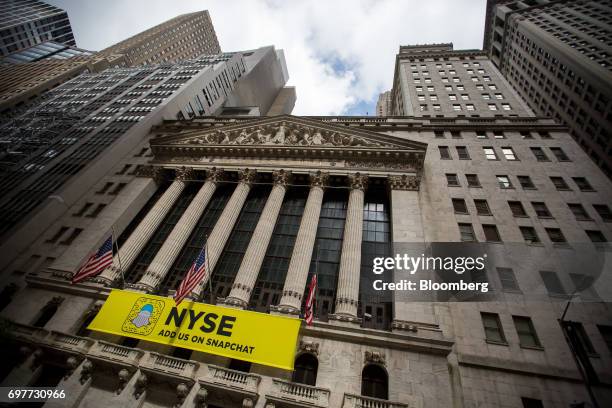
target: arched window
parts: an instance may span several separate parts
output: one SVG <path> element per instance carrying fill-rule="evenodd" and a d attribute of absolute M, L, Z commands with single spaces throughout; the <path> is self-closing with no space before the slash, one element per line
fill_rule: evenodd
<path fill-rule="evenodd" d="M 316 381 L 318 366 L 318 361 L 316 357 L 311 354 L 307 353 L 302 353 L 296 360 L 294 365 L 294 369 L 292 381 L 298 383 L 314 386 L 316 385 Z"/>
<path fill-rule="evenodd" d="M 386 371 L 381 366 L 370 364 L 365 366 L 362 372 L 362 384 L 361 395 L 371 397 L 383 399 L 388 399 L 388 377 Z"/>
<path fill-rule="evenodd" d="M 47 303 L 42 309 L 39 315 L 33 324 L 33 326 L 38 327 L 44 327 L 57 311 L 60 304 L 62 303 L 63 299 L 62 297 L 55 297 Z"/>

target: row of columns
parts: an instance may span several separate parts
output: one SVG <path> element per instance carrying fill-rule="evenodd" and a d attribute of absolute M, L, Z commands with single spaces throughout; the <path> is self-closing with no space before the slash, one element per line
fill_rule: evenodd
<path fill-rule="evenodd" d="M 350 190 L 338 278 L 337 298 L 334 316 L 341 320 L 356 319 L 359 289 L 364 198 L 368 177 L 359 173 L 349 175 Z M 285 313 L 299 314 L 303 295 L 306 286 L 328 174 L 319 171 L 311 175 L 310 189 L 290 261 L 281 300 L 275 310 Z M 245 307 L 248 303 L 267 250 L 292 174 L 284 169 L 273 172 L 274 184 L 249 243 L 229 295 L 225 300 L 226 305 Z M 140 280 L 132 288 L 146 292 L 154 292 L 163 281 L 198 222 L 223 176 L 223 171 L 213 168 L 207 175 L 207 179 L 177 223 Z M 257 172 L 250 169 L 245 169 L 240 172 L 239 182 L 208 238 L 207 250 L 208 258 L 208 273 L 191 295 L 191 299 L 200 299 L 250 191 Z M 147 243 L 177 200 L 188 181 L 193 178 L 193 171 L 185 168 L 177 171 L 177 178 L 164 193 L 119 250 L 121 266 L 124 271 L 129 269 L 139 253 Z M 103 272 L 100 277 L 103 282 L 110 283 L 118 279 L 118 258 L 112 267 Z M 396 181 L 389 183 L 391 187 L 403 184 Z"/>

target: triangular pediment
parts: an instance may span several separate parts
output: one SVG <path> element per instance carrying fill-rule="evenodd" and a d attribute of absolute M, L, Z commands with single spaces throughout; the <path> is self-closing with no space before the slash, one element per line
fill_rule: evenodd
<path fill-rule="evenodd" d="M 302 157 L 353 160 L 376 160 L 384 162 L 410 163 L 411 168 L 420 168 L 426 151 L 426 144 L 352 127 L 341 126 L 332 122 L 319 119 L 283 115 L 272 117 L 260 118 L 219 126 L 197 128 L 189 127 L 177 133 L 163 134 L 151 140 L 151 146 L 156 157 L 167 157 L 173 154 L 184 156 L 211 156 L 264 157 L 268 154 L 278 157 Z"/>

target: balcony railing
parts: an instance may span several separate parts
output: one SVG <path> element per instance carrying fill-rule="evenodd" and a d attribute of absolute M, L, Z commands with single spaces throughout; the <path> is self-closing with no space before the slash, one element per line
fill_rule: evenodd
<path fill-rule="evenodd" d="M 208 365 L 208 375 L 201 379 L 202 382 L 219 385 L 225 388 L 236 389 L 251 393 L 257 393 L 258 387 L 261 380 L 261 377 L 257 375 L 229 369 L 213 365 Z"/>
<path fill-rule="evenodd" d="M 308 405 L 313 405 L 319 407 L 328 407 L 330 392 L 328 389 L 302 384 L 287 381 L 279 379 L 273 379 L 273 386 L 271 395 L 273 399 L 278 399 L 282 401 L 291 401 Z"/>
<path fill-rule="evenodd" d="M 199 367 L 199 363 L 192 361 L 168 356 L 153 352 L 148 352 L 146 357 L 141 360 L 140 365 L 141 367 L 155 371 L 169 374 L 175 376 L 179 376 L 192 379 L 195 373 Z"/>
<path fill-rule="evenodd" d="M 76 351 L 82 353 L 86 353 L 91 346 L 94 342 L 94 340 L 86 338 L 62 333 L 58 332 L 52 331 L 50 335 L 47 340 L 49 344 L 57 348 L 63 349 L 71 351 Z"/>
<path fill-rule="evenodd" d="M 407 404 L 396 402 L 375 398 L 351 394 L 345 394 L 344 397 L 342 408 L 409 408 L 409 405 Z"/>
<path fill-rule="evenodd" d="M 131 365 L 137 365 L 144 352 L 141 350 L 122 346 L 98 340 L 89 351 L 88 354 L 95 358 L 97 358 L 121 363 Z"/>

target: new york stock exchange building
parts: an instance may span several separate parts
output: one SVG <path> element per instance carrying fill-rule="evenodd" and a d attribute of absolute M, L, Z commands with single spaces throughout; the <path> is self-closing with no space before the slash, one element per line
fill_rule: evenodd
<path fill-rule="evenodd" d="M 67 398 L 46 401 L 47 407 L 276 407 L 409 408 L 434 407 L 567 407 L 571 402 L 589 400 L 582 369 L 587 368 L 591 392 L 610 407 L 612 318 L 609 307 L 609 249 L 592 237 L 612 237 L 609 211 L 612 185 L 562 127 L 550 120 L 532 117 L 476 118 L 382 118 L 300 117 L 284 115 L 272 117 L 216 117 L 164 122 L 94 185 L 83 184 L 82 199 L 32 246 L 51 248 L 45 266 L 13 272 L 2 293 L 2 316 L 12 321 L 4 330 L 2 385 L 52 387 L 64 390 Z M 91 329 L 111 292 L 152 298 L 150 306 L 138 306 L 133 321 L 121 307 L 108 320 L 149 323 L 158 304 L 174 305 L 172 297 L 202 248 L 206 248 L 206 276 L 184 302 L 195 309 L 179 314 L 175 309 L 157 322 L 155 335 L 168 321 L 188 326 L 198 310 L 226 310 L 248 324 L 254 340 L 265 335 L 269 346 L 290 349 L 290 369 L 250 359 L 248 346 L 223 343 L 245 355 L 244 359 L 223 350 L 207 352 L 141 337 Z M 490 289 L 475 300 L 424 298 L 420 291 L 374 290 L 375 281 L 397 282 L 415 277 L 401 267 L 373 274 L 373 259 L 409 252 L 421 256 L 411 245 L 435 242 L 475 245 L 492 260 L 481 277 Z M 97 276 L 73 285 L 70 278 L 111 233 L 115 237 L 113 265 Z M 583 301 L 574 301 L 565 314 L 586 348 L 589 365 L 575 359 L 559 322 L 570 294 L 578 292 Z M 572 286 L 583 269 L 565 260 L 584 250 L 599 269 L 587 287 Z M 297 338 L 249 322 L 250 317 L 297 323 Z M 317 275 L 313 325 L 305 325 L 303 318 L 309 285 Z M 105 204 L 95 217 L 87 217 L 99 202 Z M 225 333 L 218 323 L 217 334 L 231 333 L 232 325 L 226 322 Z M 575 204 L 580 205 L 588 216 L 578 219 Z M 553 160 L 539 160 L 540 150 Z M 568 160 L 554 160 L 560 150 Z"/>

